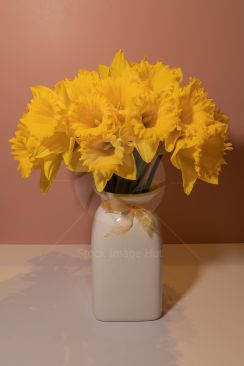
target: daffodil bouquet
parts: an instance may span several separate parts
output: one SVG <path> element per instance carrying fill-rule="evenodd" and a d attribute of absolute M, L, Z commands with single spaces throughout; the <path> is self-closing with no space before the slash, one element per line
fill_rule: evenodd
<path fill-rule="evenodd" d="M 137 193 L 149 191 L 162 154 L 169 154 L 171 163 L 182 172 L 183 187 L 186 194 L 190 193 L 197 179 L 217 185 L 221 166 L 225 161 L 223 157 L 226 151 L 232 149 L 227 137 L 228 127 L 228 117 L 217 108 L 214 100 L 210 98 L 198 79 L 191 77 L 187 85 L 182 86 L 182 69 L 173 68 L 161 62 L 150 64 L 146 58 L 137 63 L 127 61 L 121 49 L 115 56 L 110 66 L 100 65 L 97 71 L 80 70 L 74 79 L 65 79 L 59 82 L 51 89 L 45 86 L 36 86 L 31 88 L 33 97 L 19 123 L 15 137 L 10 140 L 14 157 L 19 163 L 18 168 L 23 178 L 27 178 L 33 169 L 40 169 L 40 184 L 42 192 L 47 192 L 59 168 L 62 161 L 71 172 L 93 173 L 96 190 L 120 193 Z"/>

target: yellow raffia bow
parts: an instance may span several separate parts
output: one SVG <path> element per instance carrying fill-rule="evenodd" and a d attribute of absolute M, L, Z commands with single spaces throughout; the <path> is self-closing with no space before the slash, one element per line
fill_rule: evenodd
<path fill-rule="evenodd" d="M 107 232 L 106 237 L 117 235 L 121 235 L 129 231 L 132 227 L 134 222 L 134 218 L 137 218 L 143 228 L 151 238 L 153 233 L 158 231 L 158 226 L 156 221 L 151 211 L 148 210 L 141 206 L 128 203 L 126 203 L 118 199 L 110 199 L 108 200 L 102 200 L 101 206 L 106 212 L 111 213 L 122 214 L 116 221 L 115 225 L 112 229 Z"/>

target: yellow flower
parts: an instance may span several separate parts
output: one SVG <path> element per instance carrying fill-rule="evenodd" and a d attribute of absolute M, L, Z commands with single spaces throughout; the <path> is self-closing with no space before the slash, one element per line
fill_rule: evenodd
<path fill-rule="evenodd" d="M 114 111 L 113 107 L 106 98 L 98 94 L 82 96 L 78 99 L 76 103 L 73 103 L 71 109 L 69 119 L 70 127 L 73 133 L 73 137 L 77 138 L 88 135 L 100 135 L 104 130 L 104 129 L 110 133 L 110 130 L 114 130 L 117 125 L 117 120 Z"/>
<path fill-rule="evenodd" d="M 142 89 L 141 85 L 140 80 L 136 72 L 134 72 L 128 61 L 126 59 L 123 51 L 119 50 L 116 54 L 112 62 L 111 66 L 99 65 L 99 73 L 101 81 L 98 87 L 99 93 L 105 97 L 113 106 L 115 110 L 117 117 L 122 124 L 125 119 L 128 104 L 137 96 L 141 93 Z"/>
<path fill-rule="evenodd" d="M 73 101 L 75 104 L 83 95 L 83 97 L 89 94 L 94 92 L 98 86 L 99 82 L 99 77 L 98 73 L 94 71 L 80 70 L 77 76 L 73 79 L 66 79 L 59 82 L 55 85 L 55 89 L 58 94 L 62 99 L 66 101 L 66 106 L 70 105 Z"/>
<path fill-rule="evenodd" d="M 179 109 L 180 111 L 178 123 L 176 127 L 168 136 L 165 141 L 165 149 L 169 152 L 173 151 L 176 142 L 179 137 L 193 137 L 202 129 L 209 125 L 213 124 L 217 121 L 225 123 L 228 121 L 228 117 L 218 110 L 216 108 L 214 101 L 210 99 L 206 91 L 202 86 L 200 81 L 195 78 L 190 78 L 188 85 L 182 88 L 176 88 L 174 94 L 175 96 L 179 98 Z"/>
<path fill-rule="evenodd" d="M 197 178 L 206 182 L 214 184 L 218 184 L 218 176 L 221 170 L 221 165 L 225 164 L 224 155 L 226 150 L 232 150 L 231 144 L 226 142 L 227 140 L 227 133 L 228 127 L 225 123 L 216 122 L 199 130 L 194 137 L 190 137 L 182 138 L 177 141 L 175 149 L 171 157 L 172 164 L 182 172 L 183 184 L 184 190 L 186 194 L 190 194 Z"/>
<path fill-rule="evenodd" d="M 103 191 L 106 184 L 114 174 L 124 178 L 133 180 L 136 179 L 136 167 L 131 147 L 127 145 L 123 139 L 117 136 L 90 136 L 86 136 L 86 140 L 79 140 L 80 146 L 81 160 L 82 164 L 88 171 L 93 173 L 93 175 L 96 187 L 99 192 Z"/>
<path fill-rule="evenodd" d="M 178 86 L 179 86 L 182 81 L 182 70 L 179 68 L 171 68 L 167 65 L 161 62 L 157 62 L 153 65 L 149 63 L 145 58 L 140 63 L 136 63 L 131 66 L 138 74 L 141 80 L 145 87 L 157 93 L 161 93 L 167 91 L 171 91 Z"/>
<path fill-rule="evenodd" d="M 62 158 L 63 153 L 68 149 L 68 137 L 63 133 L 57 133 L 52 136 L 40 139 L 32 135 L 29 129 L 23 124 L 21 122 L 14 138 L 10 139 L 11 146 L 14 159 L 19 161 L 18 170 L 20 171 L 22 178 L 28 178 L 33 168 L 34 169 L 41 168 L 41 178 L 40 185 L 43 192 L 47 192 L 59 168 Z"/>
<path fill-rule="evenodd" d="M 177 99 L 170 95 L 165 93 L 159 94 L 151 92 L 148 92 L 136 100 L 132 104 L 127 123 L 131 128 L 131 138 L 144 161 L 148 163 L 152 161 L 157 151 L 160 141 L 164 142 L 175 129 L 178 122 L 178 106 Z"/>
<path fill-rule="evenodd" d="M 122 129 L 128 112 L 128 107 L 136 97 L 140 95 L 141 91 L 140 85 L 139 85 L 137 80 L 131 77 L 131 75 L 127 75 L 123 77 L 118 77 L 115 79 L 111 78 L 111 77 L 101 80 L 101 82 L 99 90 L 99 94 L 105 98 L 110 103 L 117 121 Z"/>
<path fill-rule="evenodd" d="M 196 149 L 195 160 L 195 168 L 199 178 L 204 181 L 208 183 L 214 184 L 218 184 L 218 177 L 221 170 L 221 165 L 227 163 L 224 159 L 225 151 L 232 150 L 232 144 L 227 141 L 228 125 L 217 122 L 207 127 L 205 134 L 202 135 L 200 139 L 199 144 Z"/>
<path fill-rule="evenodd" d="M 208 95 L 204 88 L 201 86 L 201 82 L 195 78 L 191 78 L 189 84 L 185 87 L 181 89 L 179 99 L 180 97 L 180 104 L 181 112 L 180 117 L 181 125 L 182 129 L 186 135 L 191 135 L 200 129 L 211 124 L 215 122 L 215 113 L 216 109 L 214 101 L 208 97 Z"/>
<path fill-rule="evenodd" d="M 55 129 L 59 126 L 62 119 L 62 115 L 64 106 L 54 91 L 46 87 L 42 86 L 37 86 L 31 88 L 33 96 L 31 103 L 27 107 L 27 113 L 25 113 L 21 119 L 21 123 L 27 127 L 31 135 L 40 138 L 49 137 L 53 135 Z"/>
<path fill-rule="evenodd" d="M 20 172 L 22 178 L 27 178 L 30 174 L 32 169 L 41 166 L 41 161 L 38 161 L 36 157 L 41 149 L 39 140 L 36 137 L 30 136 L 29 132 L 27 131 L 23 127 L 16 131 L 15 136 L 8 141 L 11 143 L 12 155 L 14 156 L 14 160 L 19 160 L 18 169 Z"/>

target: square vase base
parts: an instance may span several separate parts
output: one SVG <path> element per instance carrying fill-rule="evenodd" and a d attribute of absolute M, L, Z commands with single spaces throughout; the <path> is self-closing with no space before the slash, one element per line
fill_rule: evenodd
<path fill-rule="evenodd" d="M 162 314 L 162 289 L 161 266 L 161 244 L 160 239 L 153 243 L 147 239 L 143 233 L 142 238 L 137 232 L 137 241 L 133 243 L 126 241 L 127 233 L 123 236 L 123 243 L 118 243 L 122 238 L 118 237 L 116 243 L 109 241 L 101 244 L 100 250 L 96 251 L 92 250 L 92 266 L 93 284 L 92 288 L 93 310 L 95 316 L 97 320 L 106 321 L 145 321 L 158 319 Z M 96 244 L 96 248 L 100 247 Z"/>

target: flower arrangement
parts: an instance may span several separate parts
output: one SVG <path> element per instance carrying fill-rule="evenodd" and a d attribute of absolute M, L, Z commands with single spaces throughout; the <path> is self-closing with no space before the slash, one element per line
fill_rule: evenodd
<path fill-rule="evenodd" d="M 186 194 L 190 194 L 197 179 L 217 185 L 221 166 L 225 163 L 224 156 L 225 152 L 232 149 L 232 145 L 228 141 L 228 117 L 217 108 L 214 100 L 210 98 L 198 79 L 190 77 L 189 84 L 182 86 L 182 72 L 180 68 L 173 68 L 161 62 L 150 64 L 145 58 L 138 63 L 127 61 L 121 49 L 116 54 L 110 66 L 99 65 L 98 72 L 81 70 L 74 79 L 66 79 L 57 83 L 53 89 L 43 86 L 31 87 L 33 98 L 27 107 L 27 111 L 21 118 L 14 138 L 10 140 L 14 159 L 19 161 L 18 168 L 23 178 L 27 178 L 33 169 L 40 169 L 40 184 L 42 192 L 47 192 L 63 160 L 69 171 L 92 173 L 97 190 L 121 193 L 137 193 L 149 191 L 162 154 L 166 153 L 170 154 L 170 162 L 182 172 L 183 187 Z"/>

